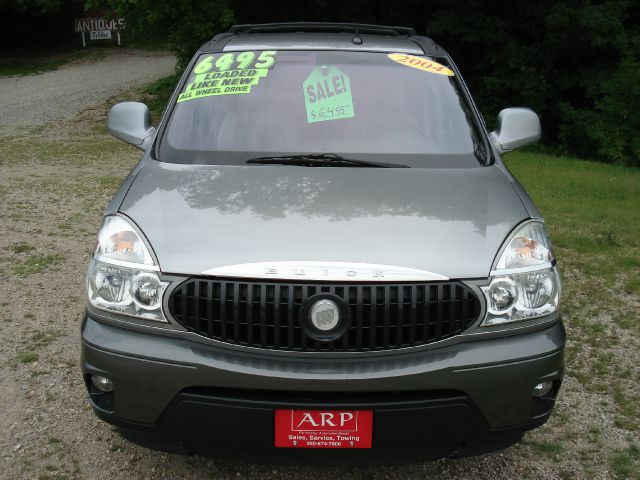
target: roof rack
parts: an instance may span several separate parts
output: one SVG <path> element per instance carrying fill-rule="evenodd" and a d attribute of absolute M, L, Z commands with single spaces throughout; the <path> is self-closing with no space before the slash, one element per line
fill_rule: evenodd
<path fill-rule="evenodd" d="M 379 35 L 404 36 L 411 36 L 416 35 L 415 29 L 408 27 L 387 26 L 353 23 L 308 22 L 288 22 L 286 23 L 244 24 L 231 26 L 228 32 L 237 34 L 260 33 L 289 32 L 346 32 Z"/>

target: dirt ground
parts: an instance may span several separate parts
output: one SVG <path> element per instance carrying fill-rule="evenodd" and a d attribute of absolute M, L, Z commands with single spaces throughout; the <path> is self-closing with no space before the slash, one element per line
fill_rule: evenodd
<path fill-rule="evenodd" d="M 0 479 L 139 479 L 253 478 L 296 479 L 338 478 L 349 479 L 416 478 L 463 479 L 526 478 L 532 479 L 613 478 L 630 471 L 629 478 L 636 478 L 637 470 L 614 469 L 618 457 L 622 463 L 629 445 L 640 445 L 636 410 L 621 416 L 612 392 L 587 390 L 569 368 L 555 413 L 547 425 L 527 434 L 521 443 L 500 453 L 472 458 L 384 468 L 307 468 L 247 465 L 197 457 L 179 456 L 148 450 L 125 441 L 111 427 L 96 418 L 89 407 L 79 368 L 79 329 L 84 306 L 84 275 L 104 207 L 124 176 L 138 160 L 139 151 L 107 136 L 104 125 L 108 105 L 134 96 L 130 89 L 141 82 L 152 80 L 153 74 L 122 83 L 125 75 L 134 74 L 136 62 L 143 62 L 160 76 L 170 73 L 166 56 L 142 54 L 117 75 L 118 86 L 76 99 L 72 115 L 48 112 L 47 101 L 29 103 L 30 89 L 22 89 L 24 100 L 14 99 L 18 108 L 0 110 L 0 139 L 0 407 Z M 638 381 L 638 338 L 629 334 L 612 359 L 631 383 Z M 63 84 L 74 82 L 74 69 L 62 69 L 37 76 L 36 82 Z M 8 129 L 13 119 L 21 117 L 21 109 L 39 109 L 33 116 L 39 120 Z M 598 338 L 609 341 L 607 331 Z M 4 81 L 0 78 L 0 99 Z M 568 346 L 575 347 L 576 338 Z"/>
<path fill-rule="evenodd" d="M 123 49 L 119 51 L 109 50 L 88 51 L 76 61 L 71 62 L 53 71 L 38 75 L 0 77 L 0 133 L 6 133 L 21 127 L 36 127 L 71 118 L 90 106 L 98 104 L 117 93 L 135 87 L 171 73 L 175 63 L 173 56 L 165 53 Z"/>

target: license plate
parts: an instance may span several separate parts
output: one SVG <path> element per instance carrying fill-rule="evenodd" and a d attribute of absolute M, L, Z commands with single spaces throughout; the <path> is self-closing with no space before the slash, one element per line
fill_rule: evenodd
<path fill-rule="evenodd" d="M 275 413 L 275 446 L 283 448 L 372 448 L 373 411 L 335 410 L 285 410 L 277 409 Z"/>

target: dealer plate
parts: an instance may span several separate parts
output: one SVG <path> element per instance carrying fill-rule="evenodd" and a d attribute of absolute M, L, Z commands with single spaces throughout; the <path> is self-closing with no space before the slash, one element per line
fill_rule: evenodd
<path fill-rule="evenodd" d="M 372 439 L 373 412 L 364 410 L 292 410 L 276 409 L 275 414 L 275 446 L 283 448 L 372 448 Z"/>

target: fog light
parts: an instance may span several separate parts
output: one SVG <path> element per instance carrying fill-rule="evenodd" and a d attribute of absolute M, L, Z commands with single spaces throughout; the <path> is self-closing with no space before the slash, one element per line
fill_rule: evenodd
<path fill-rule="evenodd" d="M 112 381 L 108 377 L 100 375 L 92 375 L 92 382 L 95 387 L 102 392 L 109 392 L 113 391 L 113 385 Z"/>
<path fill-rule="evenodd" d="M 547 381 L 539 383 L 533 387 L 533 396 L 536 397 L 543 397 L 549 394 L 551 391 L 553 387 L 553 382 L 551 381 Z"/>

